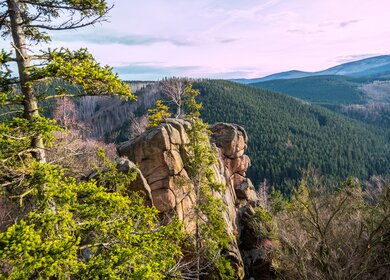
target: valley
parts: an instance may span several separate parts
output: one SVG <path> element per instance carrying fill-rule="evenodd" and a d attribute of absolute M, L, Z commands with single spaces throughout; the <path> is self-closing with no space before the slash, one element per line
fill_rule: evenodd
<path fill-rule="evenodd" d="M 218 122 L 236 123 L 246 128 L 250 140 L 248 144 L 248 154 L 252 160 L 252 164 L 248 171 L 248 175 L 257 185 L 265 181 L 288 194 L 301 177 L 304 169 L 316 169 L 331 182 L 342 180 L 351 175 L 365 180 L 376 174 L 387 175 L 390 169 L 390 152 L 389 131 L 379 129 L 375 125 L 349 118 L 343 115 L 354 116 L 352 112 L 363 112 L 366 105 L 350 105 L 338 113 L 323 107 L 267 90 L 221 80 L 201 80 L 194 83 L 194 87 L 201 91 L 200 100 L 203 104 L 202 117 L 210 124 Z M 81 99 L 78 104 L 80 118 L 92 129 L 91 137 L 111 142 L 121 143 L 135 136 L 132 132 L 132 124 L 143 121 L 148 108 L 152 107 L 155 100 L 164 97 L 156 83 L 138 87 L 138 102 L 126 102 L 117 98 L 89 98 Z M 381 114 L 376 118 L 383 118 L 386 114 Z M 388 110 L 388 106 L 382 110 Z"/>

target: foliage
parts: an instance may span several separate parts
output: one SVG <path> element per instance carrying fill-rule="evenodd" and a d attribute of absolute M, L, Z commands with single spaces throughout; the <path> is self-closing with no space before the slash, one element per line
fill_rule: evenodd
<path fill-rule="evenodd" d="M 337 181 L 342 180 L 351 175 L 359 178 L 366 179 L 375 174 L 389 174 L 390 166 L 390 145 L 388 135 L 385 131 L 369 127 L 330 111 L 283 95 L 226 81 L 209 81 L 205 80 L 194 84 L 194 88 L 199 89 L 201 93 L 200 99 L 203 103 L 202 116 L 208 123 L 221 122 L 236 123 L 246 128 L 249 138 L 248 148 L 247 152 L 252 161 L 252 166 L 248 171 L 248 175 L 257 186 L 265 177 L 271 185 L 277 186 L 285 194 L 290 194 L 292 188 L 301 178 L 301 169 L 317 169 L 330 181 Z"/>
<path fill-rule="evenodd" d="M 67 90 L 69 86 L 74 86 L 79 89 L 79 93 L 71 94 L 76 96 L 87 95 L 117 95 L 134 98 L 133 94 L 130 91 L 129 85 L 121 81 L 117 75 L 112 73 L 112 68 L 108 66 L 100 66 L 86 49 L 81 49 L 73 52 L 64 48 L 57 50 L 50 50 L 42 55 L 46 60 L 43 67 L 35 66 L 30 67 L 30 71 L 32 80 L 46 83 L 58 79 L 66 83 L 67 87 L 57 86 L 56 93 L 60 95 L 67 95 Z M 46 98 L 53 98 L 53 96 L 47 96 Z M 43 93 L 37 92 L 38 96 Z"/>
<path fill-rule="evenodd" d="M 102 157 L 103 169 L 99 169 L 97 181 L 76 182 L 72 177 L 64 178 L 61 168 L 49 164 L 33 163 L 24 179 L 25 194 L 21 201 L 30 205 L 28 213 L 6 231 L 0 234 L 0 261 L 3 265 L 2 276 L 11 279 L 44 279 L 53 278 L 66 279 L 70 277 L 86 279 L 106 278 L 111 279 L 163 279 L 174 268 L 181 253 L 179 245 L 183 236 L 180 223 L 175 219 L 168 226 L 160 226 L 157 209 L 145 206 L 143 200 L 135 194 L 128 196 L 125 192 L 125 185 L 135 177 L 132 173 L 127 174 L 118 172 L 116 166 Z"/>
<path fill-rule="evenodd" d="M 11 0 L 0 3 L 0 28 L 4 39 L 11 37 L 14 54 L 1 51 L 0 56 L 0 111 L 10 116 L 0 120 L 0 191 L 7 199 L 20 202 L 13 224 L 0 234 L 0 278 L 15 279 L 161 279 L 177 274 L 177 263 L 182 255 L 180 245 L 184 236 L 180 222 L 174 218 L 169 225 L 160 225 L 157 209 L 144 205 L 143 199 L 136 194 L 126 193 L 126 186 L 135 178 L 135 174 L 119 172 L 116 166 L 100 154 L 99 167 L 93 180 L 79 181 L 73 177 L 64 175 L 65 171 L 62 167 L 46 163 L 45 153 L 53 139 L 53 132 L 59 129 L 55 122 L 42 116 L 39 102 L 65 96 L 104 95 L 118 95 L 134 98 L 128 85 L 120 80 L 110 67 L 99 65 L 86 50 L 70 51 L 64 48 L 32 53 L 31 44 L 48 42 L 50 38 L 45 30 L 59 30 L 76 29 L 102 21 L 110 8 L 104 0 L 72 1 L 63 0 L 47 1 L 21 1 Z M 8 64 L 17 62 L 19 74 L 12 73 Z M 46 90 L 54 87 L 54 91 Z"/>
<path fill-rule="evenodd" d="M 251 86 L 270 90 L 278 92 L 316 104 L 320 105 L 337 112 L 371 125 L 377 126 L 383 129 L 388 129 L 390 121 L 389 105 L 388 98 L 386 94 L 389 83 L 386 81 L 379 82 L 380 78 L 355 78 L 337 75 L 339 76 L 318 76 L 295 79 L 288 79 L 276 80 L 252 84 Z M 382 88 L 376 89 L 376 86 L 382 83 Z"/>
<path fill-rule="evenodd" d="M 185 166 L 196 193 L 195 212 L 193 219 L 196 225 L 194 254 L 195 253 L 197 260 L 197 264 L 194 268 L 198 275 L 208 271 L 208 279 L 222 279 L 233 279 L 234 272 L 230 264 L 225 258 L 221 256 L 222 252 L 227 249 L 232 238 L 226 234 L 226 222 L 221 214 L 225 209 L 221 198 L 216 196 L 216 192 L 223 191 L 225 187 L 217 182 L 215 178 L 215 172 L 212 167 L 217 162 L 216 157 L 216 151 L 211 147 L 209 137 L 208 125 L 201 120 L 199 111 L 201 104 L 197 103 L 195 99 L 199 94 L 199 91 L 192 88 L 192 83 L 185 88 L 185 105 L 187 114 L 186 118 L 190 123 L 187 133 L 190 141 L 187 146 L 188 152 L 188 157 Z"/>
<path fill-rule="evenodd" d="M 390 103 L 370 103 L 368 104 L 358 104 L 346 106 L 333 106 L 329 108 L 344 115 L 345 115 L 351 118 L 356 119 L 364 123 L 371 125 L 376 126 L 383 130 L 385 130 L 390 134 Z"/>
<path fill-rule="evenodd" d="M 163 100 L 157 100 L 155 103 L 155 108 L 153 108 L 148 110 L 149 118 L 150 124 L 149 122 L 148 128 L 153 128 L 159 126 L 163 121 L 164 123 L 165 119 L 171 116 L 171 113 L 168 112 L 168 106 L 164 105 L 162 101 Z"/>
<path fill-rule="evenodd" d="M 112 68 L 98 64 L 90 54 L 84 49 L 72 51 L 65 49 L 41 51 L 40 53 L 32 51 L 31 45 L 42 43 L 47 43 L 51 39 L 46 30 L 64 30 L 81 28 L 102 21 L 110 8 L 105 0 L 73 1 L 62 0 L 50 1 L 22 1 L 10 0 L 0 2 L 0 26 L 1 36 L 5 39 L 9 39 L 14 50 L 14 54 L 2 50 L 0 54 L 0 111 L 15 116 L 14 112 L 24 111 L 20 117 L 32 122 L 41 120 L 39 101 L 65 96 L 102 95 L 111 95 L 115 94 L 127 97 L 134 98 L 127 84 L 119 80 L 118 76 L 112 73 Z M 42 131 L 37 131 L 30 139 L 30 152 L 35 159 L 41 162 L 46 162 L 45 147 Z M 67 92 L 68 87 L 57 87 L 55 95 L 46 90 L 52 84 L 59 80 L 78 90 L 75 94 Z M 18 73 L 13 73 L 9 63 L 17 63 Z"/>
<path fill-rule="evenodd" d="M 277 235 L 280 245 L 274 255 L 276 259 L 274 263 L 281 279 L 383 279 L 390 274 L 388 261 L 390 254 L 390 206 L 389 201 L 390 184 L 383 184 L 375 199 L 371 199 L 370 190 L 363 190 L 356 180 L 351 178 L 341 185 L 337 191 L 331 192 L 323 187 L 314 177 L 303 180 L 285 209 L 274 216 L 279 230 Z"/>
<path fill-rule="evenodd" d="M 250 216 L 250 217 L 246 222 L 248 228 L 253 235 L 260 239 L 262 238 L 265 239 L 265 238 L 270 239 L 276 239 L 276 229 L 273 215 L 268 211 L 264 208 L 260 207 L 256 207 L 254 210 L 254 214 Z"/>
<path fill-rule="evenodd" d="M 270 195 L 270 211 L 273 215 L 278 213 L 282 211 L 286 208 L 288 201 L 283 196 L 281 192 L 274 188 L 273 188 Z"/>
<path fill-rule="evenodd" d="M 55 121 L 40 117 L 30 120 L 16 117 L 6 121 L 0 122 L 0 193 L 6 191 L 12 194 L 21 194 L 21 182 L 29 172 L 29 167 L 32 159 L 30 153 L 34 151 L 31 147 L 31 139 L 39 133 L 47 146 L 50 146 L 51 142 L 53 139 L 53 132 L 59 130 L 59 127 L 55 125 Z"/>

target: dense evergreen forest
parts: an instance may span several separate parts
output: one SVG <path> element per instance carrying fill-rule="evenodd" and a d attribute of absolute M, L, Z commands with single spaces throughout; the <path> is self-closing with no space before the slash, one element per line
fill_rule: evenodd
<path fill-rule="evenodd" d="M 273 184 L 285 188 L 301 176 L 301 169 L 319 169 L 322 174 L 333 180 L 344 179 L 348 176 L 355 176 L 364 179 L 376 174 L 388 174 L 390 169 L 390 144 L 388 135 L 381 130 L 373 128 L 320 107 L 263 89 L 258 89 L 226 81 L 204 81 L 196 83 L 195 87 L 200 90 L 203 107 L 202 115 L 207 122 L 232 122 L 244 126 L 249 136 L 249 146 L 248 153 L 252 161 L 252 166 L 249 172 L 249 177 L 253 178 L 256 184 L 266 179 Z"/>
<path fill-rule="evenodd" d="M 390 133 L 390 103 L 373 103 L 371 104 L 352 104 L 347 106 L 337 105 L 323 105 L 324 107 L 344 115 L 362 122 L 371 126 L 377 127 L 386 131 Z"/>
<path fill-rule="evenodd" d="M 373 105 L 364 104 L 344 106 L 340 105 L 326 105 L 319 106 L 267 90 L 220 80 L 202 80 L 193 85 L 202 92 L 200 99 L 203 103 L 202 117 L 209 123 L 222 122 L 237 123 L 245 128 L 249 135 L 249 145 L 248 154 L 253 162 L 248 175 L 257 185 L 265 179 L 272 184 L 289 192 L 286 188 L 293 185 L 299 180 L 303 169 L 317 169 L 331 181 L 340 181 L 351 175 L 364 179 L 376 174 L 385 175 L 390 171 L 390 134 L 386 126 L 389 108 L 381 106 L 381 111 Z M 98 125 L 110 124 L 103 138 L 108 142 L 122 143 L 132 137 L 128 134 L 134 120 L 145 115 L 156 99 L 165 97 L 158 90 L 155 84 L 142 88 L 137 92 L 138 102 L 110 99 L 95 100 L 87 112 L 79 112 L 79 115 L 93 114 L 91 121 L 97 117 Z M 127 119 L 126 111 L 133 112 L 135 118 Z M 83 105 L 75 100 L 79 111 L 85 109 Z M 96 122 L 90 122 L 89 126 L 96 126 Z M 105 120 L 112 115 L 112 120 Z M 104 115 L 105 118 L 103 124 L 101 119 Z M 89 121 L 83 117 L 83 121 Z"/>
<path fill-rule="evenodd" d="M 202 80 L 193 85 L 200 90 L 203 104 L 202 116 L 208 123 L 229 122 L 240 124 L 249 132 L 249 146 L 248 153 L 253 163 L 248 175 L 257 185 L 265 179 L 279 188 L 287 190 L 299 180 L 303 169 L 317 169 L 331 181 L 339 181 L 351 175 L 364 179 L 376 174 L 385 175 L 390 171 L 390 133 L 387 126 L 389 107 L 384 105 L 361 104 L 357 105 L 325 105 L 319 106 L 267 90 L 220 80 Z M 130 139 L 128 133 L 133 120 L 129 120 L 124 112 L 133 111 L 135 118 L 143 116 L 152 105 L 155 99 L 163 97 L 155 86 L 151 85 L 140 89 L 137 94 L 139 102 L 103 99 L 95 104 L 90 109 L 94 116 L 104 116 L 108 119 L 111 113 L 113 121 L 104 120 L 109 124 L 115 123 L 116 128 L 112 125 L 104 135 L 105 141 L 119 143 Z M 88 112 L 81 112 L 86 105 L 76 99 L 79 115 L 84 115 Z M 46 104 L 48 116 L 51 116 L 51 104 Z M 95 127 L 95 122 L 88 125 Z M 99 125 L 103 124 L 99 117 Z M 89 121 L 82 116 L 83 121 Z"/>
<path fill-rule="evenodd" d="M 146 279 L 226 280 L 263 279 L 390 279 L 390 183 L 378 177 L 362 185 L 353 177 L 340 184 L 336 191 L 329 191 L 322 178 L 310 170 L 301 176 L 301 168 L 318 168 L 330 179 L 344 178 L 351 175 L 366 178 L 374 174 L 386 174 L 390 169 L 389 137 L 380 128 L 370 127 L 320 107 L 279 94 L 225 81 L 202 80 L 193 85 L 194 80 L 172 78 L 156 83 L 141 82 L 130 85 L 119 78 L 109 66 L 102 66 L 86 49 L 72 50 L 60 48 L 38 52 L 35 46 L 51 42 L 50 31 L 77 29 L 106 21 L 106 14 L 115 7 L 105 0 L 72 1 L 66 0 L 44 1 L 0 0 L 0 36 L 12 46 L 15 52 L 0 51 L 0 279 Z M 254 163 L 250 174 L 258 183 L 265 178 L 280 186 L 285 195 L 263 183 L 257 192 L 246 175 L 250 159 L 242 153 L 247 143 L 245 132 L 235 125 L 225 124 L 210 127 L 201 117 L 202 100 L 204 104 L 203 115 L 209 123 L 224 121 L 237 123 L 245 127 L 249 134 L 249 153 Z M 134 139 L 117 147 L 111 142 L 121 137 Z M 297 188 L 290 192 L 289 183 Z"/>
<path fill-rule="evenodd" d="M 324 76 L 314 76 L 302 78 L 290 79 L 282 79 L 249 84 L 252 86 L 278 92 L 316 104 L 364 123 L 378 127 L 386 130 L 390 130 L 390 99 L 389 94 L 390 84 L 387 78 L 382 75 L 370 76 L 368 72 L 367 77 L 353 77 L 332 75 Z"/>
<path fill-rule="evenodd" d="M 293 97 L 299 98 L 313 103 L 338 105 L 353 104 L 358 104 L 365 103 L 365 97 L 363 93 L 359 88 L 363 79 L 354 78 L 343 76 L 330 75 L 328 76 L 317 76 L 293 79 L 275 80 L 251 84 L 251 86 L 272 90 L 273 91 L 285 93 Z"/>

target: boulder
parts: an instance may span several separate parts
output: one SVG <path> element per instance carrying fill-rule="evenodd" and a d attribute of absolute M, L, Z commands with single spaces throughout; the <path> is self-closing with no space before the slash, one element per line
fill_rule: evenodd
<path fill-rule="evenodd" d="M 242 183 L 236 186 L 235 187 L 235 191 L 238 199 L 245 199 L 249 204 L 254 206 L 256 205 L 258 201 L 258 197 L 256 193 L 256 191 L 251 181 L 251 180 L 246 178 Z"/>
<path fill-rule="evenodd" d="M 218 123 L 213 125 L 208 128 L 212 131 L 211 141 L 216 144 L 216 146 L 220 148 L 224 156 L 230 158 L 236 158 L 242 156 L 247 146 L 247 140 L 248 138 L 245 129 L 235 124 Z"/>
<path fill-rule="evenodd" d="M 238 173 L 236 173 L 232 175 L 231 178 L 232 181 L 234 186 L 236 186 L 240 185 L 245 182 L 246 178 L 240 174 Z"/>
<path fill-rule="evenodd" d="M 232 173 L 244 172 L 249 168 L 251 163 L 249 157 L 246 155 L 245 155 L 240 156 L 240 157 L 232 159 L 228 158 L 226 158 L 226 163 L 229 168 L 229 169 L 231 172 Z"/>
<path fill-rule="evenodd" d="M 119 155 L 126 157 L 138 164 L 141 171 L 152 190 L 152 199 L 154 204 L 159 211 L 164 212 L 176 213 L 183 221 L 188 222 L 185 218 L 187 209 L 192 207 L 191 198 L 185 199 L 193 187 L 189 183 L 189 178 L 184 166 L 184 162 L 187 157 L 187 151 L 185 145 L 189 142 L 186 130 L 191 124 L 183 120 L 175 119 L 167 119 L 166 123 L 148 131 L 134 139 L 119 145 L 118 150 Z"/>

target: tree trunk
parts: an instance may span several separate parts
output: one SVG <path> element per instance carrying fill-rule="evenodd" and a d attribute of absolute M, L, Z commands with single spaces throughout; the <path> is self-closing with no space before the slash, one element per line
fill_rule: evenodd
<path fill-rule="evenodd" d="M 176 114 L 175 113 L 175 118 L 180 118 L 182 113 L 181 112 L 181 108 L 182 106 L 180 101 L 177 105 Z"/>
<path fill-rule="evenodd" d="M 39 116 L 38 105 L 34 90 L 28 71 L 31 59 L 27 52 L 26 35 L 23 26 L 23 19 L 21 15 L 21 9 L 17 0 L 7 0 L 11 27 L 11 31 L 13 39 L 13 46 L 15 50 L 21 89 L 23 96 L 24 118 L 31 121 Z M 41 135 L 37 135 L 32 138 L 31 147 L 34 151 L 32 153 L 33 157 L 40 162 L 45 162 L 46 160 L 44 145 L 43 140 Z"/>

